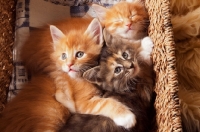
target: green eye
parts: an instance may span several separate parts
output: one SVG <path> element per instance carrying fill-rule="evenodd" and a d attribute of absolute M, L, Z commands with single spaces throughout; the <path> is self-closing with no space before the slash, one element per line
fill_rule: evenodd
<path fill-rule="evenodd" d="M 128 59 L 128 55 L 125 51 L 124 53 L 123 51 L 122 56 L 124 59 Z"/>
<path fill-rule="evenodd" d="M 119 73 L 121 72 L 122 68 L 123 67 L 116 67 L 114 71 L 114 73 L 118 74 Z"/>
<path fill-rule="evenodd" d="M 66 53 L 62 53 L 62 60 L 65 60 L 67 58 L 67 54 Z"/>
<path fill-rule="evenodd" d="M 84 52 L 80 51 L 79 50 L 76 54 L 77 59 L 78 58 L 81 58 L 84 54 Z"/>

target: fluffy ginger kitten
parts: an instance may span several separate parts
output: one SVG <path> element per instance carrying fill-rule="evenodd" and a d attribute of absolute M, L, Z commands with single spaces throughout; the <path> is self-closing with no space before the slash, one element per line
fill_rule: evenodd
<path fill-rule="evenodd" d="M 144 38 L 146 35 L 147 37 L 147 30 L 149 23 L 149 17 L 144 5 L 144 3 L 140 0 L 135 0 L 132 2 L 128 2 L 122 1 L 114 5 L 110 8 L 106 8 L 102 6 L 95 4 L 94 4 L 91 6 L 94 11 L 96 14 L 96 15 L 105 28 L 111 35 L 120 37 L 125 39 L 134 40 L 138 40 Z"/>
<path fill-rule="evenodd" d="M 117 125 L 122 126 L 126 128 L 130 128 L 136 124 L 135 115 L 131 112 L 129 108 L 116 100 L 112 98 L 102 98 L 98 89 L 92 84 L 81 77 L 84 71 L 94 66 L 98 65 L 99 56 L 103 45 L 103 40 L 102 29 L 101 25 L 97 19 L 70 18 L 66 20 L 58 22 L 39 30 L 34 31 L 30 36 L 30 38 L 22 48 L 22 52 L 21 56 L 29 73 L 30 73 L 32 77 L 41 74 L 51 78 L 55 84 L 56 89 L 55 96 L 56 100 L 62 104 L 70 110 L 70 112 L 75 112 L 87 114 L 103 115 L 111 118 Z M 67 118 L 70 115 L 66 115 Z"/>

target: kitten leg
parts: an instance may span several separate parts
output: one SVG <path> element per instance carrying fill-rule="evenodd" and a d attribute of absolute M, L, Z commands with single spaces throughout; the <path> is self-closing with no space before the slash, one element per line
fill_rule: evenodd
<path fill-rule="evenodd" d="M 70 97 L 68 93 L 68 90 L 63 91 L 62 89 L 57 89 L 55 95 L 56 100 L 62 104 L 69 109 L 70 112 L 75 113 L 76 111 L 74 100 L 71 98 Z"/>
<path fill-rule="evenodd" d="M 141 44 L 142 49 L 140 53 L 140 54 L 147 63 L 148 61 L 148 64 L 152 64 L 151 55 L 152 50 L 154 45 L 150 37 L 146 37 L 142 39 Z"/>
<path fill-rule="evenodd" d="M 51 75 L 54 78 L 55 82 L 56 89 L 55 96 L 56 100 L 62 104 L 70 110 L 68 111 L 75 113 L 76 111 L 75 104 L 73 96 L 73 91 L 72 93 L 71 84 L 66 80 L 69 80 L 69 77 L 64 73 L 63 72 L 59 72 L 55 71 L 56 72 L 52 72 Z"/>
<path fill-rule="evenodd" d="M 88 100 L 83 100 L 76 105 L 78 105 L 77 110 L 80 113 L 88 114 L 101 115 L 109 117 L 118 125 L 127 128 L 127 129 L 132 127 L 135 126 L 136 122 L 136 116 L 132 113 L 128 107 L 119 102 L 114 99 L 110 98 L 101 98 L 97 96 L 96 96 Z"/>

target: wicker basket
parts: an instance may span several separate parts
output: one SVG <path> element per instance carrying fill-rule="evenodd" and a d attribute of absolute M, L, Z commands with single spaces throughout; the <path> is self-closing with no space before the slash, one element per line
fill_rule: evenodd
<path fill-rule="evenodd" d="M 7 95 L 8 90 L 11 79 L 12 72 L 13 68 L 12 61 L 12 50 L 14 39 L 14 35 L 15 17 L 15 7 L 16 1 L 14 0 L 0 0 L 0 112 L 2 111 L 5 106 Z"/>
<path fill-rule="evenodd" d="M 146 0 L 146 6 L 148 10 L 150 17 L 150 21 L 149 34 L 155 44 L 153 54 L 154 69 L 156 73 L 156 81 L 155 90 L 157 94 L 157 96 L 155 104 L 157 115 L 156 120 L 157 118 L 158 131 L 161 132 L 169 132 L 173 131 L 177 132 L 182 131 L 180 112 L 180 108 L 178 94 L 178 81 L 176 67 L 175 48 L 175 44 L 173 38 L 172 25 L 170 19 L 170 4 L 169 0 Z"/>
<path fill-rule="evenodd" d="M 148 10 L 150 17 L 150 21 L 149 34 L 155 44 L 153 52 L 154 69 L 156 73 L 156 81 L 155 90 L 157 94 L 155 105 L 157 113 L 157 118 L 156 116 L 158 128 L 157 132 L 170 132 L 172 131 L 177 132 L 182 131 L 180 112 L 179 100 L 177 92 L 178 92 L 178 85 L 176 68 L 175 47 L 170 19 L 169 0 L 146 0 L 146 6 Z M 0 91 L 0 111 L 2 111 L 5 106 L 8 88 L 10 82 L 13 65 L 12 64 L 12 49 L 14 38 L 15 8 L 16 0 L 0 0 L 0 51 L 1 49 L 0 56 Z"/>

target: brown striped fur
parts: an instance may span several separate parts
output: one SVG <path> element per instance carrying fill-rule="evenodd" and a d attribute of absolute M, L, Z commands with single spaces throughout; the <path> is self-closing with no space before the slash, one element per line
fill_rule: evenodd
<path fill-rule="evenodd" d="M 119 39 L 113 39 L 106 34 L 105 38 L 107 42 L 107 46 L 103 48 L 100 62 L 100 66 L 97 66 L 86 71 L 83 75 L 84 78 L 98 86 L 99 89 L 103 89 L 102 97 L 113 98 L 124 104 L 130 108 L 132 112 L 136 115 L 136 120 L 137 122 L 135 126 L 128 130 L 122 128 L 116 125 L 108 118 L 103 116 L 85 115 L 76 114 L 71 116 L 66 124 L 60 131 L 61 132 L 97 132 L 148 132 L 152 130 L 155 125 L 154 115 L 153 100 L 154 102 L 153 87 L 154 83 L 153 79 L 154 77 L 152 65 L 141 56 L 145 54 L 140 54 L 143 49 L 140 42 L 144 43 L 144 41 L 140 41 L 133 43 L 124 42 Z M 120 64 L 124 68 L 124 72 L 122 72 L 118 75 L 114 74 L 114 69 L 119 66 Z M 127 59 L 123 59 L 122 53 L 126 51 L 132 56 Z M 130 74 L 124 75 L 125 70 L 129 70 Z M 148 45 L 149 41 L 145 41 L 146 45 Z M 133 67 L 131 67 L 131 61 L 133 61 Z M 150 43 L 151 46 L 151 40 Z"/>

